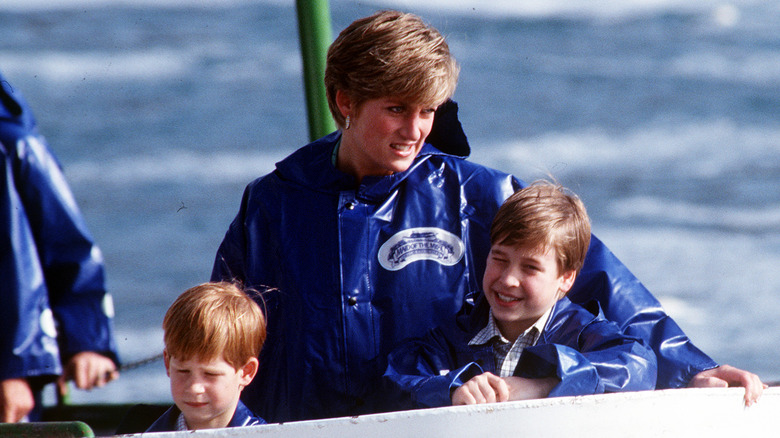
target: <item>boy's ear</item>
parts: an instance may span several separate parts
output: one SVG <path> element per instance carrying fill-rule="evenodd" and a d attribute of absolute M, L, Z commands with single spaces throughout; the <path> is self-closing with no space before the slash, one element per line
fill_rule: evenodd
<path fill-rule="evenodd" d="M 259 366 L 259 362 L 257 358 L 253 357 L 243 366 L 241 368 L 239 371 L 241 374 L 240 378 L 240 382 L 242 389 L 250 383 L 254 378 L 258 371 Z"/>
<path fill-rule="evenodd" d="M 559 291 L 560 291 L 560 299 L 567 294 L 573 285 L 577 275 L 577 271 L 572 269 L 564 272 L 561 276 L 560 281 L 561 279 L 560 287 Z"/>
<path fill-rule="evenodd" d="M 170 378 L 170 357 L 166 349 L 163 352 L 163 356 L 165 368 L 166 369 L 166 373 Z"/>

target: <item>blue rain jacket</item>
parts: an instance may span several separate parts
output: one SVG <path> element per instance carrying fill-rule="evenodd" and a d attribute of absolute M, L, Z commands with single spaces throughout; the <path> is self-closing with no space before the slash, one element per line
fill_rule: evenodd
<path fill-rule="evenodd" d="M 625 336 L 615 323 L 606 320 L 595 301 L 588 303 L 589 309 L 575 304 L 564 297 L 556 303 L 536 345 L 524 349 L 514 375 L 527 378 L 555 377 L 561 380 L 550 392 L 549 397 L 596 394 L 607 392 L 650 390 L 655 389 L 657 372 L 655 355 L 640 339 Z M 451 393 L 474 376 L 487 372 L 498 374 L 492 344 L 473 346 L 468 343 L 488 322 L 489 308 L 483 295 L 479 295 L 477 307 L 464 306 L 464 311 L 450 323 L 432 330 L 423 337 L 407 341 L 390 354 L 385 375 L 392 387 L 397 388 L 399 401 L 409 409 L 451 405 Z"/>
<path fill-rule="evenodd" d="M 260 370 L 252 384 L 243 391 L 242 398 L 252 410 L 272 422 L 363 414 L 397 408 L 387 399 L 382 383 L 388 353 L 405 338 L 422 336 L 425 332 L 452 319 L 463 306 L 467 292 L 479 291 L 489 248 L 489 227 L 500 204 L 524 183 L 512 176 L 465 160 L 470 149 L 457 119 L 457 107 L 452 101 L 437 110 L 432 134 L 409 170 L 383 177 L 367 177 L 358 185 L 352 176 L 338 171 L 332 163 L 332 153 L 340 135 L 337 131 L 302 148 L 277 164 L 275 171 L 248 184 L 239 209 L 217 252 L 212 280 L 240 280 L 246 286 L 268 291 L 263 294 L 269 334 L 260 356 Z M 593 237 L 586 263 L 569 297 L 579 303 L 595 298 L 601 303 L 607 318 L 618 323 L 627 334 L 647 340 L 659 356 L 659 387 L 682 387 L 697 372 L 717 366 L 709 357 L 698 351 L 650 293 L 597 238 Z"/>
<path fill-rule="evenodd" d="M 0 379 L 40 377 L 42 382 L 49 381 L 62 372 L 61 361 L 81 351 L 95 351 L 117 360 L 112 321 L 113 306 L 104 286 L 104 267 L 101 253 L 93 241 L 55 157 L 51 154 L 43 137 L 39 135 L 33 115 L 18 91 L 0 75 L 0 153 L 3 163 L 0 169 L 0 263 L 0 334 Z"/>
<path fill-rule="evenodd" d="M 258 417 L 239 400 L 233 416 L 227 427 L 236 427 L 253 426 L 267 424 L 263 418 Z M 181 410 L 175 405 L 173 405 L 145 431 L 148 432 L 168 432 L 177 430 L 177 423 Z"/>

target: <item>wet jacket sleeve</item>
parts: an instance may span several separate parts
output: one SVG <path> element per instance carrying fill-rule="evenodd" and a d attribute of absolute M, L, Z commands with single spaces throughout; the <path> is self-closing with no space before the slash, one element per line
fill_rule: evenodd
<path fill-rule="evenodd" d="M 584 266 L 568 296 L 572 301 L 581 304 L 593 299 L 601 303 L 606 319 L 616 322 L 624 334 L 644 340 L 655 352 L 658 363 L 657 389 L 685 387 L 694 375 L 704 370 L 716 367 L 718 364 L 696 347 L 670 316 L 666 314 L 660 303 L 644 286 L 599 239 L 593 236 Z"/>
<path fill-rule="evenodd" d="M 557 377 L 561 382 L 550 392 L 549 397 L 595 394 L 609 392 L 651 390 L 655 388 L 657 372 L 656 358 L 651 349 L 645 346 L 640 340 L 623 335 L 614 323 L 603 320 L 594 320 L 583 327 L 572 340 L 571 344 L 551 343 L 541 344 L 525 349 L 518 364 L 515 375 L 520 377 L 531 378 Z"/>
<path fill-rule="evenodd" d="M 442 333 L 441 329 L 434 329 L 423 337 L 408 340 L 390 354 L 385 379 L 390 389 L 390 393 L 400 397 L 399 408 L 411 409 L 415 408 L 448 406 L 452 404 L 451 393 L 470 379 L 484 372 L 482 367 L 475 361 L 468 362 L 464 365 L 458 366 L 455 348 Z"/>
<path fill-rule="evenodd" d="M 34 120 L 23 100 L 13 95 L 7 82 L 3 82 L 3 106 L 0 112 L 0 141 L 3 163 L 0 172 L 0 221 L 3 227 L 0 266 L 0 293 L 5 303 L 0 308 L 0 330 L 3 334 L 0 344 L 0 378 L 56 375 L 61 373 L 59 362 L 81 351 L 96 351 L 118 361 L 113 335 L 113 306 L 104 286 L 104 267 L 101 253 L 92 240 L 58 163 L 36 131 Z"/>

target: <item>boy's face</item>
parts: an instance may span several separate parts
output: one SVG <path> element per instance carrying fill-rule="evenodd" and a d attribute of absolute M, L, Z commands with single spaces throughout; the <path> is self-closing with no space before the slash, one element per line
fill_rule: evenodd
<path fill-rule="evenodd" d="M 181 360 L 170 356 L 165 352 L 165 364 L 171 385 L 171 391 L 174 402 L 184 415 L 190 430 L 226 427 L 229 423 L 235 411 L 242 389 L 252 381 L 257 369 L 257 359 L 252 359 L 243 367 L 237 370 L 221 358 L 206 362 L 195 359 Z"/>
<path fill-rule="evenodd" d="M 551 249 L 544 253 L 537 248 L 525 248 L 494 244 L 488 256 L 486 269 L 483 279 L 483 289 L 499 329 L 506 338 L 513 341 L 522 333 L 530 327 L 570 289 L 576 276 L 574 269 L 559 275 L 557 264 L 555 250 Z"/>

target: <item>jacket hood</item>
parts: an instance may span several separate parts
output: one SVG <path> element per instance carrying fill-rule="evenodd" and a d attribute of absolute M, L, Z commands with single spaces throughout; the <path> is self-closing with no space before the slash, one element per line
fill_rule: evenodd
<path fill-rule="evenodd" d="M 19 117 L 22 113 L 22 106 L 19 101 L 21 97 L 13 88 L 7 80 L 0 74 L 0 118 L 5 119 L 14 119 Z"/>
<path fill-rule="evenodd" d="M 458 106 L 456 101 L 448 100 L 438 108 L 437 108 L 432 129 L 426 141 L 444 153 L 465 158 L 470 155 L 470 147 L 466 136 L 458 117 Z"/>
<path fill-rule="evenodd" d="M 18 90 L 14 89 L 12 85 L 0 74 L 0 125 L 2 125 L 2 129 L 0 129 L 0 150 L 2 150 L 3 146 L 12 148 L 18 138 L 37 133 L 36 123 L 31 111 L 27 110 L 28 107 L 21 94 Z"/>

